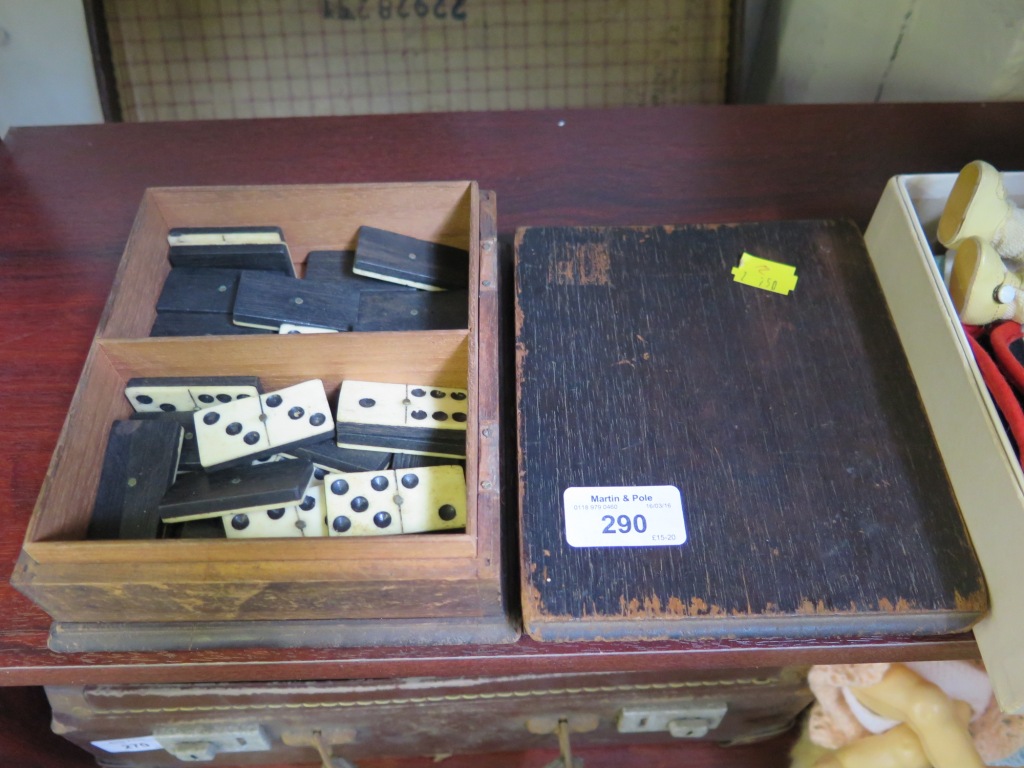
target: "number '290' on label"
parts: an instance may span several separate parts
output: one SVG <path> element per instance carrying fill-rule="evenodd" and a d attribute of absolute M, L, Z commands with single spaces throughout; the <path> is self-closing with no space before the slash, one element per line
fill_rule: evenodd
<path fill-rule="evenodd" d="M 686 533 L 683 502 L 679 489 L 674 486 L 568 487 L 563 494 L 563 507 L 567 542 L 574 547 L 612 547 L 671 546 L 686 543 Z"/>

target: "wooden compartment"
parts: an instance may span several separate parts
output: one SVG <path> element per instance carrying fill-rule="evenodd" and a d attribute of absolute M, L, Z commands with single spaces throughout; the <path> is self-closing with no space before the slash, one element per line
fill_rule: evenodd
<path fill-rule="evenodd" d="M 503 618 L 500 547 L 497 385 L 497 276 L 493 196 L 470 182 L 445 183 L 150 189 L 144 197 L 30 523 L 12 583 L 60 622 L 234 622 L 238 621 Z M 122 388 L 134 376 L 234 375 L 258 375 L 268 390 L 320 377 L 333 403 L 342 379 L 351 378 L 469 388 L 471 404 L 467 432 L 468 519 L 465 532 L 361 539 L 83 541 L 91 511 L 110 422 L 131 412 Z M 166 235 L 170 227 L 270 223 L 282 227 L 299 275 L 309 250 L 353 248 L 359 225 L 368 224 L 465 248 L 470 252 L 470 325 L 466 330 L 183 338 L 146 338 L 155 316 L 155 302 L 167 272 Z"/>

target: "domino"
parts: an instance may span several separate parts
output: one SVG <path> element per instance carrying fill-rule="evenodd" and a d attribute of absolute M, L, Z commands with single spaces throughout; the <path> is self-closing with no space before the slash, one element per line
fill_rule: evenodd
<path fill-rule="evenodd" d="M 464 288 L 468 288 L 469 256 L 466 250 L 427 241 L 363 225 L 359 231 L 358 240 L 353 269 L 355 274 L 430 291 Z"/>
<path fill-rule="evenodd" d="M 338 289 L 339 283 L 333 282 L 320 283 L 264 272 L 246 271 L 240 277 L 232 314 L 233 324 L 278 330 L 283 323 L 344 331 L 350 330 L 358 315 L 358 295 Z"/>
<path fill-rule="evenodd" d="M 206 314 L 227 314 L 231 312 L 234 302 L 240 270 L 205 268 L 180 267 L 171 269 L 164 281 L 163 287 L 156 305 L 157 312 L 192 312 Z"/>
<path fill-rule="evenodd" d="M 324 482 L 328 532 L 330 536 L 347 537 L 390 535 L 403 533 L 400 510 L 395 498 L 396 492 L 394 472 L 384 471 L 326 475 Z"/>
<path fill-rule="evenodd" d="M 199 457 L 198 446 L 195 436 L 194 411 L 176 411 L 172 412 L 156 411 L 154 412 L 137 412 L 130 415 L 130 419 L 137 420 L 161 420 L 178 424 L 182 430 L 182 436 L 181 447 L 177 467 L 179 473 L 183 472 L 201 470 L 202 466 Z"/>
<path fill-rule="evenodd" d="M 156 538 L 160 531 L 159 503 L 174 481 L 182 442 L 182 429 L 176 422 L 160 420 L 118 420 L 110 428 L 97 494 L 87 532 L 89 539 L 135 539 Z"/>
<path fill-rule="evenodd" d="M 198 313 L 165 311 L 158 313 L 149 334 L 150 337 L 161 337 L 243 335 L 268 334 L 274 332 L 268 329 L 244 327 L 233 325 L 230 313 Z"/>
<path fill-rule="evenodd" d="M 252 244 L 276 244 L 284 242 L 283 230 L 276 226 L 226 226 L 222 227 L 179 227 L 170 229 L 167 238 L 168 246 L 187 245 L 229 245 Z"/>
<path fill-rule="evenodd" d="M 282 323 L 278 330 L 278 333 L 284 335 L 309 334 L 338 333 L 337 329 L 309 326 L 305 326 L 288 323 Z"/>
<path fill-rule="evenodd" d="M 282 243 L 268 244 L 183 245 L 173 245 L 169 247 L 168 258 L 173 268 L 189 267 L 194 268 L 215 268 L 277 272 L 287 277 L 295 277 L 295 270 L 286 244 Z"/>
<path fill-rule="evenodd" d="M 467 503 L 466 486 L 463 470 L 460 466 L 449 465 L 397 471 L 329 474 L 324 481 L 328 529 L 329 535 L 350 537 L 433 532 L 466 528 Z"/>
<path fill-rule="evenodd" d="M 448 465 L 395 471 L 397 498 L 400 510 L 403 533 L 424 533 L 465 528 L 467 511 L 467 492 L 464 473 L 460 466 Z"/>
<path fill-rule="evenodd" d="M 269 441 L 276 450 L 284 452 L 291 448 L 329 438 L 334 429 L 331 419 L 331 411 L 322 382 L 317 378 L 259 396 Z"/>
<path fill-rule="evenodd" d="M 175 523 L 215 516 L 220 517 L 229 512 L 236 514 L 298 504 L 302 500 L 312 479 L 313 471 L 312 463 L 304 460 L 288 460 L 253 466 L 242 466 L 211 473 L 201 472 L 185 474 L 169 489 L 160 502 L 159 513 L 164 523 Z"/>
<path fill-rule="evenodd" d="M 257 397 L 262 390 L 258 377 L 245 376 L 221 376 L 217 377 L 135 377 L 126 382 L 125 395 L 136 412 L 156 412 L 193 411 L 218 403 L 227 403 L 240 399 Z"/>
<path fill-rule="evenodd" d="M 391 458 L 391 453 L 338 447 L 333 441 L 328 440 L 291 449 L 290 453 L 296 457 L 311 460 L 317 467 L 324 467 L 333 472 L 345 472 L 378 471 L 388 468 Z"/>
<path fill-rule="evenodd" d="M 337 409 L 336 442 L 339 447 L 440 456 L 465 459 L 465 436 L 468 417 L 466 390 L 436 387 L 346 380 L 341 385 Z"/>
<path fill-rule="evenodd" d="M 303 499 L 296 505 L 278 507 L 254 512 L 243 512 L 225 515 L 221 518 L 225 535 L 230 539 L 265 538 L 327 537 L 326 516 L 323 484 L 313 483 L 307 489 Z"/>
<path fill-rule="evenodd" d="M 393 331 L 462 329 L 468 327 L 468 290 L 457 290 L 438 292 L 416 291 L 363 291 L 360 296 L 357 319 L 353 331 Z"/>
<path fill-rule="evenodd" d="M 267 454 L 287 452 L 291 448 L 328 439 L 334 427 L 331 421 L 329 404 L 321 380 L 314 379 L 260 396 L 209 407 L 196 416 L 195 423 L 201 463 L 208 471 L 220 469 L 239 464 Z"/>

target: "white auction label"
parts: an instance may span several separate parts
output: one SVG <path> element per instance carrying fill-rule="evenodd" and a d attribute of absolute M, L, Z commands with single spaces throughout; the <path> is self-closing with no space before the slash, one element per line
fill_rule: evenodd
<path fill-rule="evenodd" d="M 161 745 L 152 737 L 140 737 L 131 739 L 121 739 L 92 741 L 91 744 L 109 753 L 125 753 L 150 751 L 162 749 Z"/>
<path fill-rule="evenodd" d="M 683 503 L 680 491 L 674 486 L 625 486 L 621 487 L 569 487 L 563 493 L 566 539 L 572 547 L 608 547 L 681 545 L 686 541 L 686 534 Z"/>

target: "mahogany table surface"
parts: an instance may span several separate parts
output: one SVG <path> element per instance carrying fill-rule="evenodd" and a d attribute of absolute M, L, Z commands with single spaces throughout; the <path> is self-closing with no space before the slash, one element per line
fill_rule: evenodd
<path fill-rule="evenodd" d="M 1007 170 L 1024 168 L 1024 103 L 891 105 L 749 106 L 411 115 L 25 128 L 12 128 L 0 150 L 0 505 L 0 573 L 0 685 L 289 680 L 424 676 L 478 676 L 573 671 L 720 670 L 816 663 L 976 657 L 972 636 L 928 638 L 871 637 L 855 640 L 604 643 L 540 643 L 525 638 L 511 645 L 364 649 L 252 649 L 173 652 L 58 654 L 46 649 L 49 618 L 7 583 L 143 191 L 150 186 L 368 182 L 472 179 L 497 193 L 501 240 L 524 225 L 638 225 L 847 217 L 864 228 L 888 178 L 899 173 L 950 172 L 979 157 Z"/>

